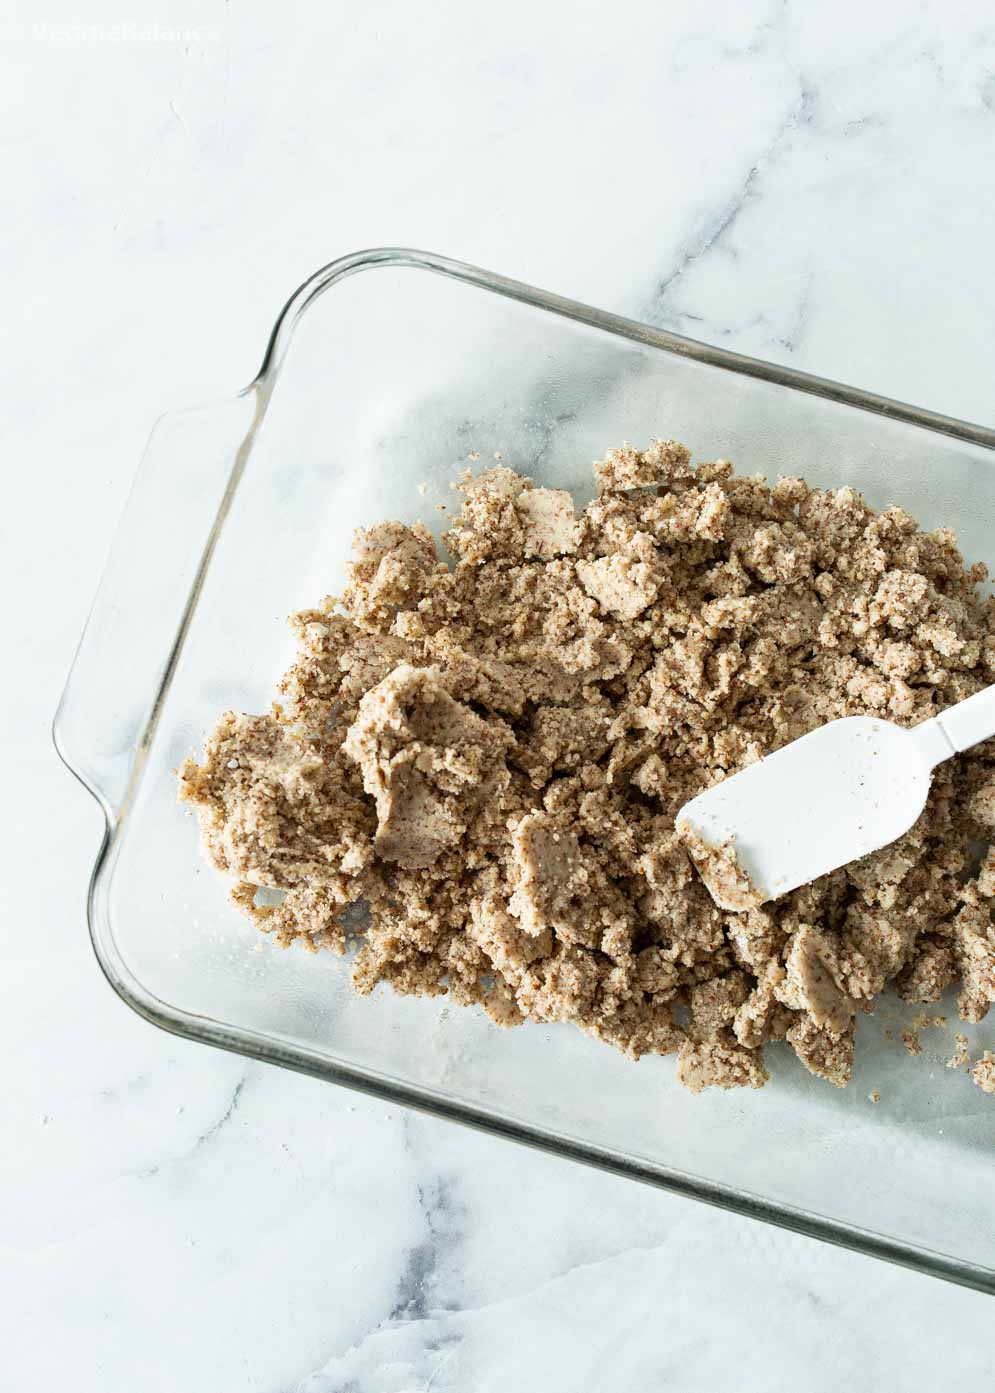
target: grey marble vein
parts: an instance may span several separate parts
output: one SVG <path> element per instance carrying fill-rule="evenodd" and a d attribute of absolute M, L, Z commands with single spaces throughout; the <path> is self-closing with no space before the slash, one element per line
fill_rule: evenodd
<path fill-rule="evenodd" d="M 422 1177 L 417 1180 L 415 1187 L 423 1237 L 406 1252 L 393 1306 L 388 1319 L 415 1321 L 424 1319 L 430 1310 L 433 1287 L 441 1269 L 456 1258 L 459 1244 L 461 1215 L 455 1179 L 432 1169 L 431 1162 L 420 1143 L 420 1134 L 416 1120 L 410 1114 L 404 1114 L 401 1121 L 404 1150 Z"/>
<path fill-rule="evenodd" d="M 189 1155 L 205 1146 L 215 1139 L 228 1125 L 237 1111 L 248 1076 L 244 1075 L 238 1079 L 230 1099 L 224 1111 L 208 1128 L 197 1136 L 190 1151 Z"/>
<path fill-rule="evenodd" d="M 802 279 L 800 293 L 798 297 L 792 319 L 785 333 L 777 337 L 776 341 L 790 354 L 796 354 L 801 347 L 812 302 L 813 288 L 813 276 L 809 274 Z"/>
<path fill-rule="evenodd" d="M 674 301 L 674 293 L 689 271 L 711 253 L 721 248 L 735 257 L 735 249 L 726 247 L 728 236 L 752 201 L 757 197 L 759 182 L 789 140 L 798 129 L 812 123 L 817 106 L 817 92 L 812 84 L 804 82 L 773 137 L 752 162 L 738 187 L 697 236 L 682 249 L 675 265 L 656 285 L 644 313 L 649 322 L 655 323 L 681 316 L 681 311 Z"/>

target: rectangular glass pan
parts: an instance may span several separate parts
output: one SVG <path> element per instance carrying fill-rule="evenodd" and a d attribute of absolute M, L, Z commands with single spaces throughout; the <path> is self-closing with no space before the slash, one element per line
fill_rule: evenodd
<path fill-rule="evenodd" d="M 899 502 L 926 526 L 954 525 L 966 556 L 995 564 L 995 433 L 644 327 L 437 256 L 381 250 L 347 257 L 320 271 L 295 294 L 279 320 L 257 380 L 232 400 L 163 418 L 153 433 L 55 723 L 61 754 L 103 805 L 108 828 L 90 889 L 90 928 L 99 962 L 121 997 L 152 1022 L 188 1037 L 294 1068 L 995 1292 L 995 1105 L 961 1073 L 944 1069 L 957 1019 L 949 1002 L 950 1030 L 926 1032 L 923 1057 L 912 1059 L 893 1041 L 910 1011 L 894 1000 L 859 1025 L 856 1076 L 845 1092 L 814 1079 L 780 1046 L 768 1051 L 775 1079 L 762 1091 L 690 1095 L 675 1084 L 672 1057 L 632 1063 L 567 1026 L 498 1030 L 479 1012 L 378 992 L 371 1000 L 354 997 L 343 960 L 273 948 L 227 903 L 225 883 L 200 861 L 194 823 L 177 808 L 174 769 L 226 708 L 265 711 L 292 650 L 285 616 L 338 590 L 353 529 L 387 517 L 444 526 L 453 480 L 475 451 L 484 465 L 495 457 L 547 484 L 591 495 L 591 461 L 613 443 L 664 434 L 687 441 L 697 458 L 729 456 L 742 472 L 801 474 L 821 486 L 856 485 L 876 507 Z M 989 1023 L 970 1031 L 974 1048 L 995 1046 L 995 1028 Z"/>

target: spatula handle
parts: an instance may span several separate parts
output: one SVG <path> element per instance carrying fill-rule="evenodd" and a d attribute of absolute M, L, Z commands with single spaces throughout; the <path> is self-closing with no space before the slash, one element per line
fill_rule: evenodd
<path fill-rule="evenodd" d="M 995 735 L 995 684 L 948 709 L 934 719 L 950 741 L 956 752 L 961 752 Z"/>

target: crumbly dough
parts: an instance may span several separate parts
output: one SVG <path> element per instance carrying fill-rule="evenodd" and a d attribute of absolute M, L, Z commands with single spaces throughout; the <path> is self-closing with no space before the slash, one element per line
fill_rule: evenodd
<path fill-rule="evenodd" d="M 855 1018 L 889 982 L 910 1002 L 931 1003 L 958 980 L 961 1018 L 979 1022 L 995 998 L 995 741 L 939 766 L 927 808 L 912 830 L 887 848 L 769 904 L 757 905 L 746 888 L 734 910 L 714 903 L 674 829 L 675 814 L 694 795 L 829 719 L 868 712 L 911 726 L 995 681 L 995 603 L 978 591 L 985 567 L 965 565 L 948 528 L 926 533 L 899 507 L 875 514 L 854 489 L 820 490 L 797 478 L 738 477 L 726 460 L 692 465 L 689 450 L 670 440 L 640 450 L 625 444 L 594 465 L 599 495 L 578 515 L 567 492 L 540 488 L 502 465 L 461 481 L 462 510 L 444 539 L 453 563 L 445 564 L 426 528 L 387 521 L 357 535 L 343 595 L 292 617 L 299 651 L 269 715 L 223 715 L 200 762 L 188 758 L 179 772 L 181 798 L 197 806 L 207 858 L 235 879 L 234 901 L 281 943 L 346 950 L 349 906 L 366 906 L 353 975 L 362 994 L 380 985 L 482 1005 L 496 1022 L 568 1021 L 629 1055 L 678 1053 L 678 1077 L 692 1090 L 762 1085 L 766 1042 L 785 1039 L 808 1070 L 840 1087 L 851 1077 Z M 984 1060 L 974 1075 L 983 1088 L 993 1072 Z"/>

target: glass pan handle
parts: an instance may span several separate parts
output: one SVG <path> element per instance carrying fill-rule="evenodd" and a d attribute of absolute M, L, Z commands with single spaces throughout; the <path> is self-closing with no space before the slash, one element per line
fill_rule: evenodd
<path fill-rule="evenodd" d="M 215 543 L 245 463 L 258 416 L 261 389 L 254 385 L 233 399 L 164 415 L 154 428 L 115 537 L 53 725 L 55 744 L 65 763 L 98 799 L 111 826 L 122 807 L 137 758 L 154 728 L 155 715 L 178 652 Z"/>

